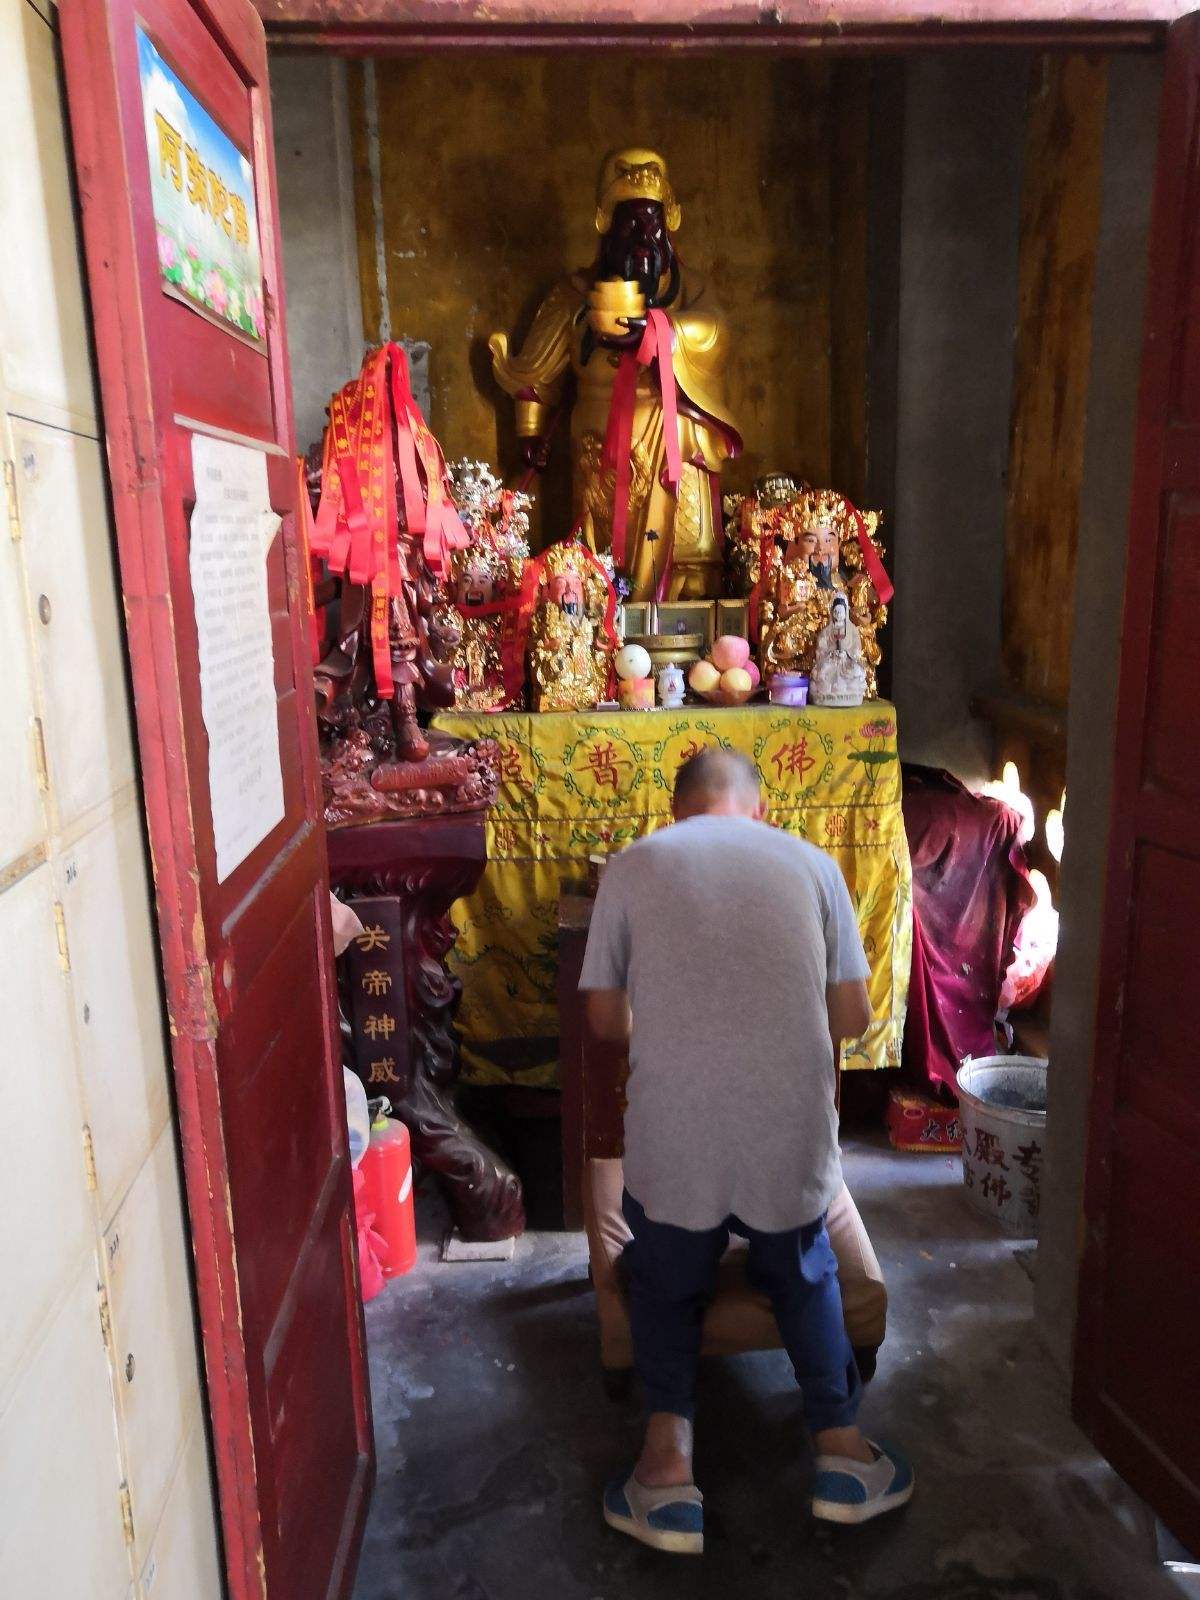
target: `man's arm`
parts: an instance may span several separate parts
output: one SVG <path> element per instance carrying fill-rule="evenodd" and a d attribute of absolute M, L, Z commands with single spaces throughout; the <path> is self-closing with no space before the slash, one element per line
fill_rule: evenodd
<path fill-rule="evenodd" d="M 832 1040 L 835 1062 L 838 1058 L 842 1041 L 860 1037 L 867 1029 L 873 1019 L 865 981 L 859 979 L 826 984 L 826 1001 L 830 1036 Z"/>
<path fill-rule="evenodd" d="M 630 1036 L 631 1016 L 627 995 L 625 989 L 593 989 L 584 992 L 584 1004 L 587 1023 L 592 1033 L 606 1043 L 627 1044 Z"/>

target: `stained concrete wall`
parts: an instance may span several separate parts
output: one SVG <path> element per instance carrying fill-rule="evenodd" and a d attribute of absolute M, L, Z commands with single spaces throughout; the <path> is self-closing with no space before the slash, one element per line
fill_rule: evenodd
<path fill-rule="evenodd" d="M 358 371 L 363 353 L 362 320 L 354 228 L 345 62 L 326 56 L 296 56 L 272 52 L 270 72 L 286 296 L 286 311 L 298 448 L 321 438 L 325 407 L 330 394 Z"/>
<path fill-rule="evenodd" d="M 1101 218 L 1095 274 L 1092 354 L 1081 505 L 1068 716 L 1066 840 L 1060 882 L 1061 935 L 1056 968 L 1050 1055 L 1048 1140 L 1036 1274 L 1036 1303 L 1041 1332 L 1059 1364 L 1068 1368 L 1075 1322 L 1082 1197 L 1097 995 L 1096 980 L 1103 903 L 1114 720 L 1132 453 L 1146 263 L 1146 241 L 1155 154 L 1161 62 L 1157 57 L 1114 57 L 1109 66 Z"/>
<path fill-rule="evenodd" d="M 915 57 L 907 63 L 905 91 L 896 449 L 894 691 L 903 758 L 951 768 L 968 781 L 990 776 L 990 732 L 968 714 L 971 695 L 996 685 L 1000 670 L 1007 452 L 1017 288 L 1021 164 L 1029 62 L 1021 52 L 993 52 Z"/>

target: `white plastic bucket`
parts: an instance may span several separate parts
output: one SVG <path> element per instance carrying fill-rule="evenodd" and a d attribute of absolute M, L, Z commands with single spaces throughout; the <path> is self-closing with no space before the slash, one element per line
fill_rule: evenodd
<path fill-rule="evenodd" d="M 962 1132 L 962 1159 L 964 1183 L 970 1203 L 1007 1232 L 1018 1237 L 1036 1236 L 1040 1199 L 1040 1178 L 1045 1145 L 1047 1060 L 1019 1055 L 997 1055 L 965 1060 L 957 1074 Z"/>

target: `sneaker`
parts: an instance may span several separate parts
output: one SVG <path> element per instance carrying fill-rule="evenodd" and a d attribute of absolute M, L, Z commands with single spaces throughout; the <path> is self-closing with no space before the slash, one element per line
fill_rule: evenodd
<path fill-rule="evenodd" d="M 813 1488 L 813 1515 L 820 1519 L 841 1524 L 860 1524 L 904 1504 L 912 1497 L 915 1476 L 910 1465 L 897 1452 L 868 1440 L 877 1458 L 869 1465 L 848 1458 L 823 1454 L 816 1457 L 816 1475 Z"/>
<path fill-rule="evenodd" d="M 608 1525 L 653 1548 L 673 1554 L 701 1554 L 703 1550 L 703 1496 L 695 1485 L 652 1488 L 639 1484 L 631 1472 L 627 1478 L 613 1480 L 605 1491 L 603 1501 L 604 1518 Z"/>

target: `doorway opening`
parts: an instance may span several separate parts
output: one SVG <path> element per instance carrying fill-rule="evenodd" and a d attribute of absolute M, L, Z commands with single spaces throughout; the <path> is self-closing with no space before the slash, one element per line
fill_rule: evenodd
<path fill-rule="evenodd" d="M 512 411 L 494 382 L 487 341 L 497 328 L 521 338 L 548 286 L 594 254 L 594 173 L 609 148 L 643 142 L 666 155 L 682 208 L 681 253 L 717 292 L 730 322 L 729 400 L 747 444 L 721 482 L 734 495 L 772 471 L 833 488 L 884 515 L 883 544 L 896 591 L 882 667 L 906 763 L 949 771 L 970 790 L 1005 782 L 1028 803 L 1027 854 L 1073 938 L 1051 984 L 1008 1020 L 1019 1048 L 1050 1055 L 1051 997 L 1073 1026 L 1055 1025 L 1051 1096 L 1061 1153 L 1047 1180 L 1035 1292 L 1022 1256 L 964 1208 L 957 1157 L 895 1155 L 881 1137 L 887 1071 L 845 1075 L 846 1169 L 890 1281 L 893 1330 L 882 1354 L 880 1397 L 898 1434 L 917 1423 L 925 1457 L 960 1486 L 911 1537 L 913 1594 L 933 1548 L 949 1583 L 981 1583 L 980 1594 L 1067 1570 L 1092 1575 L 1101 1592 L 1158 1594 L 1151 1521 L 1135 1509 L 1136 1539 L 1076 1516 L 1068 1558 L 1061 1526 L 1097 1473 L 1054 1394 L 1074 1328 L 1075 1260 L 1099 935 L 1087 932 L 1102 879 L 1137 377 L 1161 73 L 1157 52 L 1048 54 L 1012 49 L 828 60 L 732 50 L 691 56 L 519 52 L 353 59 L 275 51 L 271 78 L 298 448 L 319 442 L 328 395 L 356 372 L 365 346 L 395 338 L 407 349 L 417 400 L 450 459 L 484 460 L 510 482 L 520 471 Z M 557 1054 L 534 1048 L 471 1073 L 470 1102 L 524 1177 L 538 1229 L 500 1269 L 421 1265 L 368 1314 L 381 1474 L 359 1592 L 382 1596 L 449 1570 L 503 1595 L 532 1570 L 567 1593 L 649 1580 L 589 1526 L 591 1488 L 632 1439 L 630 1415 L 612 1412 L 599 1387 L 584 1243 L 558 1226 Z M 714 1380 L 712 1454 L 730 1531 L 724 1582 L 741 1572 L 765 1452 L 786 1490 L 796 1418 L 780 1405 L 779 1356 L 742 1357 Z M 970 1507 L 1003 1464 L 1015 1413 L 1037 1426 L 1053 1412 L 1040 1441 L 1075 1487 L 1035 1512 L 1033 1480 L 1017 1476 L 990 1505 L 1014 1534 L 994 1543 Z M 532 542 L 561 538 L 572 521 L 566 452 L 560 452 L 539 483 Z M 814 1577 L 868 1571 L 816 1542 L 805 1547 Z M 762 1544 L 755 1559 L 764 1588 L 795 1578 Z M 1064 793 L 1071 869 L 1060 878 Z"/>

